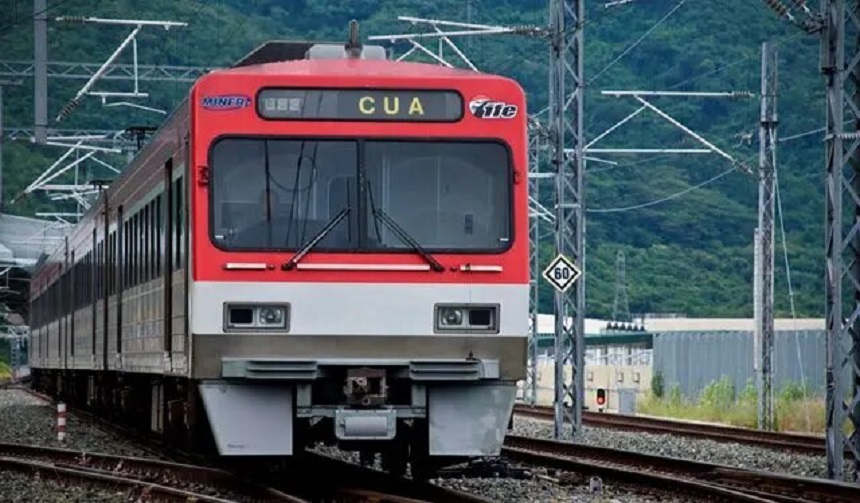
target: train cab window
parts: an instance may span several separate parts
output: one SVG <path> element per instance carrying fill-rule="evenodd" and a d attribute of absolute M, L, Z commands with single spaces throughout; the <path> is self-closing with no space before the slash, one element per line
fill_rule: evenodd
<path fill-rule="evenodd" d="M 379 221 L 379 210 L 428 250 L 457 251 L 474 250 L 497 251 L 506 249 L 510 243 L 511 177 L 508 151 L 503 145 L 493 142 L 367 141 L 365 163 L 367 171 L 368 221 L 373 223 L 368 230 L 368 244 L 378 249 L 406 249 L 410 247 L 388 226 Z"/>
<path fill-rule="evenodd" d="M 451 141 L 247 139 L 230 138 L 218 140 L 211 149 L 210 230 L 212 241 L 224 250 L 295 250 L 308 242 L 346 209 L 350 211 L 315 246 L 316 251 L 348 251 L 358 249 L 391 252 L 406 251 L 412 248 L 395 229 L 399 227 L 428 251 L 484 253 L 494 253 L 507 249 L 511 243 L 511 158 L 505 145 L 490 141 Z"/>
<path fill-rule="evenodd" d="M 212 238 L 219 247 L 231 250 L 246 250 L 295 249 L 302 246 L 325 227 L 333 218 L 349 208 L 350 213 L 326 234 L 316 246 L 317 250 L 336 250 L 354 247 L 357 235 L 350 230 L 357 222 L 357 210 L 349 205 L 358 199 L 348 191 L 355 191 L 357 172 L 357 143 L 353 141 L 321 140 L 289 140 L 223 139 L 215 144 L 211 154 L 212 176 Z"/>

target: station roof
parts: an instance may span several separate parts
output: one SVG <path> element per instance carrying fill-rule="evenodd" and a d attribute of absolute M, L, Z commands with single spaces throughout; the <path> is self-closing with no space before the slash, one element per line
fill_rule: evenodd
<path fill-rule="evenodd" d="M 2 213 L 0 217 L 0 268 L 19 266 L 31 271 L 42 255 L 51 252 L 64 237 L 66 229 L 57 222 Z"/>

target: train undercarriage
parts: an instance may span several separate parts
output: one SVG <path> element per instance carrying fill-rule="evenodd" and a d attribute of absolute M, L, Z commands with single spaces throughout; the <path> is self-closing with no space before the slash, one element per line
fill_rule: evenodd
<path fill-rule="evenodd" d="M 221 461 L 228 459 L 247 464 L 251 460 L 268 464 L 300 462 L 303 451 L 320 443 L 359 453 L 362 464 L 372 464 L 378 454 L 383 470 L 402 476 L 408 468 L 414 478 L 431 478 L 439 468 L 475 457 L 471 455 L 435 455 L 431 452 L 433 437 L 431 422 L 446 418 L 429 413 L 427 387 L 404 380 L 386 380 L 387 372 L 379 369 L 342 369 L 335 370 L 336 377 L 299 384 L 266 384 L 217 380 L 193 380 L 183 377 L 99 371 L 33 369 L 32 380 L 34 388 L 74 408 L 82 409 L 160 440 L 165 449 L 198 454 Z M 289 445 L 288 453 L 229 453 L 229 447 L 236 448 L 236 431 L 228 431 L 236 420 L 245 425 L 258 442 Z M 502 439 L 513 418 L 511 409 L 498 432 L 482 432 Z M 474 429 L 474 424 L 461 424 L 465 434 Z M 213 399 L 212 393 L 227 398 Z"/>

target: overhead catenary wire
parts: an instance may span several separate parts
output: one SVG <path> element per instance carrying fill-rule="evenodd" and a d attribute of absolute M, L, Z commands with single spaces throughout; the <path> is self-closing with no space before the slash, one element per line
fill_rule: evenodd
<path fill-rule="evenodd" d="M 791 277 L 791 270 L 787 248 L 787 241 L 785 229 L 783 212 L 780 193 L 778 171 L 774 169 L 774 180 L 777 210 L 779 222 L 783 252 L 790 309 L 792 319 L 798 365 L 801 377 L 801 382 L 805 393 L 807 383 L 803 363 L 799 332 L 797 326 L 797 317 L 794 293 Z M 805 408 L 805 418 L 807 430 L 811 430 L 811 419 L 809 415 L 809 409 Z"/>
<path fill-rule="evenodd" d="M 691 77 L 680 82 L 669 86 L 668 89 L 671 90 L 688 85 L 743 63 L 760 57 L 760 51 L 752 51 L 746 56 L 741 57 L 707 72 Z M 808 34 L 796 31 L 791 34 L 770 43 L 771 46 L 776 47 L 798 39 L 808 37 Z"/>
<path fill-rule="evenodd" d="M 642 35 L 635 41 L 626 48 L 616 57 L 602 69 L 595 74 L 592 78 L 588 80 L 587 85 L 590 85 L 619 61 L 625 56 L 633 50 L 646 38 L 686 3 L 689 0 L 680 0 L 678 4 L 653 25 Z"/>
<path fill-rule="evenodd" d="M 668 196 L 649 202 L 625 207 L 607 208 L 586 208 L 585 212 L 592 213 L 609 213 L 630 211 L 645 208 L 666 202 L 675 199 L 695 190 L 703 187 L 720 179 L 737 170 L 734 166 L 721 173 L 700 183 Z"/>
<path fill-rule="evenodd" d="M 9 33 L 8 30 L 24 23 L 33 21 L 38 16 L 70 2 L 72 0 L 59 0 L 47 6 L 43 10 L 24 17 L 20 19 L 16 19 L 0 27 L 0 37 L 1 37 Z"/>

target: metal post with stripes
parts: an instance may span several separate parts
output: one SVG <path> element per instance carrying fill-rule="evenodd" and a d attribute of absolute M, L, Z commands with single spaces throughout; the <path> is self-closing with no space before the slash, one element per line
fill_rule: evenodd
<path fill-rule="evenodd" d="M 57 422 L 56 426 L 57 436 L 57 440 L 64 443 L 66 434 L 66 404 L 60 401 L 57 405 Z"/>

